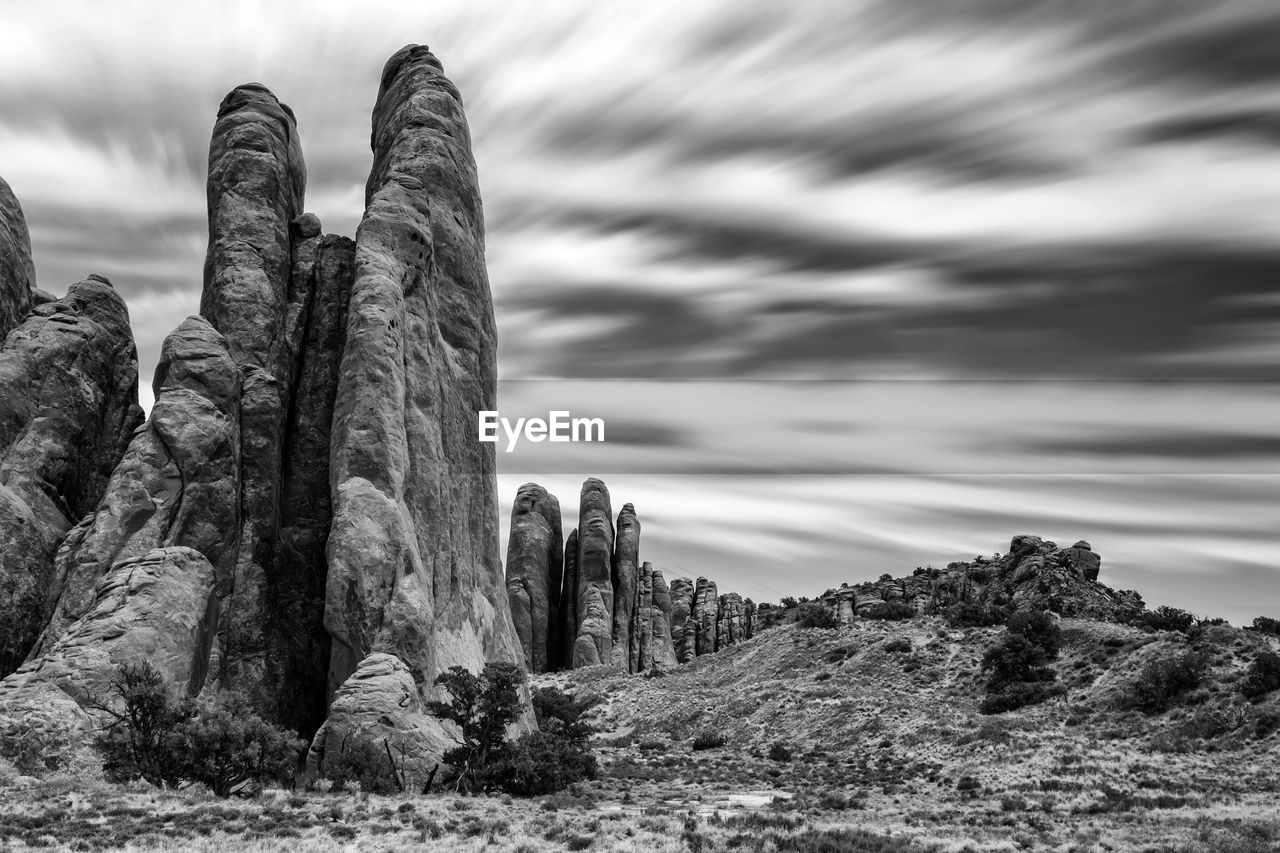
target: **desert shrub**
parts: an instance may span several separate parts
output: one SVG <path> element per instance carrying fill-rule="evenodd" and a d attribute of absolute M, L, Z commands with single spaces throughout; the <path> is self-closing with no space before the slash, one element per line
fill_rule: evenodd
<path fill-rule="evenodd" d="M 1280 687 L 1280 657 L 1269 651 L 1265 651 L 1258 654 L 1248 671 L 1241 685 L 1241 691 L 1246 697 L 1253 698 L 1264 696 Z"/>
<path fill-rule="evenodd" d="M 1182 696 L 1200 686 L 1207 664 L 1205 657 L 1193 650 L 1180 655 L 1151 661 L 1142 669 L 1137 678 L 1131 685 L 1125 698 L 1125 704 L 1150 715 L 1164 712 L 1173 706 Z"/>
<path fill-rule="evenodd" d="M 980 786 L 976 779 L 971 776 L 966 775 L 960 777 L 957 781 L 955 790 L 963 792 L 977 791 Z"/>
<path fill-rule="evenodd" d="M 1007 626 L 1009 633 L 1025 637 L 1032 645 L 1041 649 L 1047 658 L 1055 658 L 1060 650 L 1061 640 L 1061 629 L 1052 616 L 1046 611 L 1024 611 L 1013 614 L 1008 621 Z"/>
<path fill-rule="evenodd" d="M 433 715 L 454 722 L 462 732 L 461 746 L 447 752 L 442 758 L 458 772 L 457 789 L 466 791 L 501 790 L 511 795 L 528 796 L 553 793 L 579 781 L 596 777 L 598 767 L 588 743 L 592 728 L 582 720 L 582 715 L 599 700 L 594 697 L 576 697 L 551 686 L 533 693 L 533 707 L 541 729 L 509 742 L 505 738 L 506 727 L 518 717 L 520 706 L 518 688 L 523 681 L 523 672 L 513 664 L 490 662 L 478 676 L 458 666 L 438 676 L 436 683 L 444 687 L 452 699 L 448 702 L 434 701 L 427 705 Z"/>
<path fill-rule="evenodd" d="M 948 607 L 944 612 L 944 616 L 949 626 L 957 628 L 970 627 L 987 627 L 1007 623 L 1009 612 L 1007 608 L 998 606 L 988 607 L 968 602 L 961 602 Z"/>
<path fill-rule="evenodd" d="M 777 762 L 787 762 L 793 759 L 793 753 L 790 747 L 784 741 L 776 741 L 770 747 L 768 753 L 769 760 Z"/>
<path fill-rule="evenodd" d="M 898 638 L 888 641 L 881 646 L 882 650 L 888 653 L 896 653 L 911 652 L 913 647 L 911 641 L 905 638 Z"/>
<path fill-rule="evenodd" d="M 697 734 L 692 743 L 692 750 L 699 751 L 713 749 L 723 747 L 727 742 L 725 737 L 720 733 L 716 731 L 708 729 Z"/>
<path fill-rule="evenodd" d="M 1040 682 L 1016 682 L 1006 685 L 999 690 L 988 694 L 979 705 L 979 712 L 985 714 L 999 714 L 1040 703 L 1057 696 L 1065 695 L 1066 691 L 1065 687 L 1052 681 Z"/>
<path fill-rule="evenodd" d="M 258 715 L 246 698 L 238 694 L 224 694 L 217 701 L 201 706 L 195 714 L 181 723 L 176 730 L 173 747 L 183 753 L 182 776 L 187 780 L 203 783 L 217 796 L 226 797 L 245 783 L 285 780 L 291 778 L 295 770 L 298 755 L 307 745 L 294 733 L 269 723 Z"/>
<path fill-rule="evenodd" d="M 1280 620 L 1267 617 L 1256 617 L 1249 629 L 1257 632 L 1280 636 Z"/>
<path fill-rule="evenodd" d="M 201 782 L 223 798 L 245 783 L 281 780 L 292 777 L 299 751 L 306 746 L 295 734 L 266 722 L 252 708 L 246 699 L 236 694 L 224 694 L 214 701 L 199 705 L 188 698 L 173 698 L 159 672 L 149 662 L 121 666 L 112 680 L 110 696 L 90 699 L 89 706 L 107 719 L 94 741 L 108 780 L 122 782 L 142 779 L 157 786 L 174 788 L 184 782 Z"/>
<path fill-rule="evenodd" d="M 874 604 L 861 614 L 864 618 L 882 620 L 899 620 L 910 619 L 916 615 L 915 609 L 909 604 L 899 601 L 893 601 Z"/>
<path fill-rule="evenodd" d="M 24 775 L 38 776 L 64 769 L 71 763 L 74 753 L 73 746 L 61 731 L 51 728 L 46 728 L 22 719 L 5 717 L 0 719 L 0 757 L 9 761 L 18 772 Z"/>
<path fill-rule="evenodd" d="M 798 606 L 797 622 L 802 628 L 817 629 L 824 629 L 835 628 L 839 626 L 839 619 L 834 609 L 817 602 L 811 602 Z"/>
<path fill-rule="evenodd" d="M 797 601 L 795 597 L 788 596 L 780 599 L 780 603 L 779 606 L 783 609 L 790 609 L 797 606 Z"/>
<path fill-rule="evenodd" d="M 367 793 L 384 794 L 395 793 L 402 788 L 397 769 L 384 744 L 367 740 L 344 743 L 336 755 L 326 755 L 322 769 L 323 777 L 331 781 L 335 790 L 356 790 Z"/>
<path fill-rule="evenodd" d="M 1181 609 L 1168 606 L 1160 606 L 1153 611 L 1145 612 L 1139 616 L 1138 622 L 1141 626 L 1154 630 L 1186 632 L 1196 623 L 1196 618 L 1190 613 Z"/>
<path fill-rule="evenodd" d="M 109 781 L 124 782 L 142 779 L 155 786 L 176 788 L 182 779 L 183 755 L 174 748 L 174 737 L 179 726 L 196 714 L 196 704 L 188 698 L 177 699 L 171 695 L 160 673 L 148 661 L 120 666 L 111 681 L 109 695 L 90 698 L 88 706 L 106 718 L 105 724 L 95 737 L 93 745 L 102 758 L 104 774 Z"/>
<path fill-rule="evenodd" d="M 524 681 L 523 671 L 514 664 L 503 662 L 490 662 L 478 676 L 460 666 L 454 666 L 437 676 L 434 683 L 444 688 L 451 698 L 448 702 L 433 700 L 426 704 L 431 715 L 457 724 L 461 734 L 460 746 L 443 753 L 442 759 L 457 771 L 456 789 L 471 792 L 481 790 L 491 757 L 495 758 L 504 745 L 507 726 L 515 721 L 520 713 L 519 685 Z"/>

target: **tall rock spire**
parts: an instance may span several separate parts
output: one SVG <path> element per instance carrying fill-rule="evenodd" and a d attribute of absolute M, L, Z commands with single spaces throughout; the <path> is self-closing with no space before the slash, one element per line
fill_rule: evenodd
<path fill-rule="evenodd" d="M 546 672 L 556 667 L 559 659 L 559 599 L 563 560 L 560 503 L 540 485 L 530 483 L 521 486 L 513 504 L 506 567 L 506 578 L 508 597 L 517 634 L 523 646 L 527 670 L 535 673 Z"/>
<path fill-rule="evenodd" d="M 453 665 L 476 671 L 490 661 L 518 662 L 523 656 L 508 606 L 498 539 L 495 446 L 475 440 L 476 411 L 496 409 L 495 324 L 484 256 L 484 227 L 475 166 L 460 95 L 428 48 L 411 44 L 394 54 L 385 66 L 373 118 L 373 167 L 366 189 L 367 208 L 357 234 L 355 268 L 333 424 L 331 459 L 334 516 L 329 538 L 325 623 L 333 641 L 329 687 L 335 691 L 372 652 L 398 655 L 423 693 L 435 694 L 434 677 Z M 453 744 L 437 724 L 419 733 L 443 749 Z"/>
<path fill-rule="evenodd" d="M 578 622 L 570 666 L 574 668 L 612 663 L 614 594 L 612 571 L 614 544 L 614 531 L 609 491 L 604 482 L 590 477 L 583 484 L 580 500 L 576 566 L 577 580 L 577 610 Z"/>

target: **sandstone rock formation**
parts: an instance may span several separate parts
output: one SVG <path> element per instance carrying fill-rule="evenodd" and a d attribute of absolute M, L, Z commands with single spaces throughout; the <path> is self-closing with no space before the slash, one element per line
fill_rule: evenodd
<path fill-rule="evenodd" d="M 576 527 L 566 538 L 564 549 L 564 569 L 560 597 L 559 620 L 560 653 L 557 664 L 561 668 L 569 668 L 573 666 L 573 653 L 577 637 L 579 618 L 577 594 L 578 586 L 577 558 L 578 554 L 578 533 Z"/>
<path fill-rule="evenodd" d="M 638 671 L 638 643 L 635 634 L 638 627 L 636 620 L 640 579 L 639 547 L 641 526 L 632 503 L 626 503 L 618 514 L 616 523 L 611 575 L 613 592 L 612 658 L 614 664 L 630 672 Z"/>
<path fill-rule="evenodd" d="M 614 540 L 614 530 L 608 489 L 599 479 L 591 478 L 584 482 L 580 497 L 578 536 L 576 561 L 578 614 L 579 618 L 570 666 L 574 668 L 612 662 L 614 597 L 612 571 Z"/>
<path fill-rule="evenodd" d="M 695 654 L 700 655 L 716 652 L 717 621 L 719 609 L 719 597 L 716 583 L 700 576 L 696 582 L 691 616 L 695 626 Z"/>
<path fill-rule="evenodd" d="M 68 536 L 58 551 L 54 576 L 46 600 L 46 610 L 53 610 L 36 653 L 49 649 L 93 604 L 100 579 L 119 561 L 137 559 L 157 548 L 180 545 L 198 550 L 212 566 L 221 594 L 229 592 L 235 561 L 239 511 L 239 419 L 240 373 L 231 359 L 225 339 L 202 318 L 192 317 L 183 322 L 164 342 L 154 382 L 155 402 L 145 425 L 136 434 L 107 485 L 101 503 Z"/>
<path fill-rule="evenodd" d="M 674 652 L 679 663 L 687 663 L 697 656 L 696 643 L 696 623 L 693 616 L 695 589 L 693 582 L 686 578 L 676 578 L 671 581 L 670 591 L 672 602 L 671 635 Z"/>
<path fill-rule="evenodd" d="M 506 566 L 507 592 L 516 631 L 524 650 L 526 667 L 530 672 L 545 672 L 559 667 L 561 645 L 559 612 L 563 567 L 563 552 L 559 501 L 539 485 L 530 483 L 520 488 L 513 505 Z"/>
<path fill-rule="evenodd" d="M 355 267 L 332 428 L 331 472 L 333 517 L 328 543 L 328 575 L 324 623 L 332 639 L 329 685 L 335 692 L 371 652 L 393 653 L 405 664 L 420 692 L 432 691 L 434 677 L 452 665 L 478 670 L 488 661 L 518 662 L 523 657 L 511 618 L 499 550 L 494 445 L 475 441 L 476 411 L 496 409 L 495 327 L 484 257 L 483 221 L 469 134 L 458 92 L 427 48 L 409 45 L 386 62 L 373 118 L 373 167 L 366 189 L 367 208 L 357 234 Z"/>
<path fill-rule="evenodd" d="M 5 180 L 0 177 L 0 345 L 12 329 L 23 320 L 33 305 L 33 291 L 36 281 L 28 231 L 20 203 Z"/>
<path fill-rule="evenodd" d="M 147 661 L 178 691 L 194 697 L 204 685 L 219 612 L 214 569 L 202 555 L 190 548 L 168 546 L 115 564 L 100 580 L 90 609 L 45 651 L 0 682 L 0 719 L 15 720 L 30 728 L 58 738 L 78 739 L 91 729 L 85 708 L 107 699 L 111 682 L 119 666 Z"/>
<path fill-rule="evenodd" d="M 125 304 L 105 279 L 92 277 L 72 286 L 62 299 L 38 305 L 6 339 L 0 354 L 0 498 L 0 677 L 14 670 L 31 651 L 48 612 L 46 598 L 53 576 L 55 551 L 70 528 L 99 503 L 106 481 L 142 417 L 137 401 L 137 360 Z M 0 283 L 0 287 L 27 286 L 26 281 Z"/>
<path fill-rule="evenodd" d="M 649 665 L 664 669 L 674 667 L 678 663 L 672 638 L 673 602 L 669 587 L 661 570 L 654 568 L 647 561 L 644 565 L 650 572 L 652 591 L 651 633 L 652 639 L 652 659 Z"/>
<path fill-rule="evenodd" d="M 441 732 L 438 721 L 425 712 L 419 689 L 409 669 L 398 656 L 384 653 L 373 653 L 364 659 L 335 693 L 328 717 L 313 739 L 307 758 L 307 776 L 314 777 L 324 773 L 326 763 L 349 749 L 365 745 L 391 757 L 407 791 L 420 792 L 443 752 L 457 745 Z"/>

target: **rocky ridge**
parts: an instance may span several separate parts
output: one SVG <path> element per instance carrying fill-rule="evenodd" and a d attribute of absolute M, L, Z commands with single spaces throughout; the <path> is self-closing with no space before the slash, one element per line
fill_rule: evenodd
<path fill-rule="evenodd" d="M 623 504 L 614 522 L 610 492 L 601 480 L 589 477 L 581 487 L 578 525 L 561 544 L 562 523 L 559 500 L 536 483 L 521 485 L 513 504 L 506 567 L 508 601 L 529 672 L 538 673 L 609 664 L 631 674 L 666 669 L 749 639 L 755 629 L 755 603 L 734 593 L 719 596 L 716 583 L 703 579 L 674 578 L 669 586 L 662 571 L 640 560 L 641 524 L 633 504 Z"/>

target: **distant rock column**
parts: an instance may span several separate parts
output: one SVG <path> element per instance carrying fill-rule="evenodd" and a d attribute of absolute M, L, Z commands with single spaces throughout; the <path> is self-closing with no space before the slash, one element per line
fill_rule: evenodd
<path fill-rule="evenodd" d="M 36 284 L 28 230 L 21 206 L 7 182 L 0 178 L 0 346 L 11 330 L 17 327 L 27 315 L 33 304 L 33 290 Z"/>
<path fill-rule="evenodd" d="M 693 617 L 695 586 L 689 578 L 676 578 L 671 581 L 670 592 L 672 601 L 671 634 L 673 650 L 679 663 L 686 663 L 696 657 L 696 624 Z"/>
<path fill-rule="evenodd" d="M 578 533 L 576 527 L 566 539 L 564 549 L 564 571 L 560 594 L 559 620 L 560 624 L 559 641 L 560 647 L 556 668 L 569 668 L 573 666 L 574 650 L 579 624 L 578 601 Z"/>
<path fill-rule="evenodd" d="M 29 654 L 53 607 L 48 595 L 54 580 L 54 553 L 70 528 L 98 505 L 109 477 L 143 416 L 137 404 L 137 360 L 125 303 L 105 279 L 93 276 L 71 287 L 62 299 L 38 305 L 7 337 L 0 352 L 0 516 L 0 677 L 14 670 Z M 0 282 L 0 288 L 15 286 L 15 281 Z"/>
<path fill-rule="evenodd" d="M 754 636 L 755 630 L 756 606 L 752 599 L 748 598 L 744 601 L 743 620 L 743 639 L 750 639 Z"/>
<path fill-rule="evenodd" d="M 673 667 L 678 663 L 672 636 L 672 628 L 674 615 L 672 595 L 662 572 L 653 568 L 647 562 L 643 565 L 649 568 L 652 588 L 651 634 L 652 638 L 652 663 L 661 669 Z"/>
<path fill-rule="evenodd" d="M 649 671 L 654 666 L 653 649 L 653 572 L 651 564 L 646 562 L 641 565 L 631 639 L 637 650 L 636 666 L 631 670 L 636 673 Z"/>
<path fill-rule="evenodd" d="M 519 662 L 523 656 L 507 598 L 500 550 L 495 445 L 476 441 L 476 411 L 496 409 L 496 331 L 484 256 L 483 215 L 469 133 L 459 93 L 428 48 L 411 44 L 394 54 L 385 65 L 373 117 L 373 166 L 366 188 L 367 208 L 357 233 L 355 269 L 332 430 L 330 463 L 334 499 L 324 623 L 332 639 L 329 689 L 337 691 L 371 652 L 394 654 L 405 665 L 422 698 L 443 698 L 433 680 L 453 665 L 477 672 L 488 662 Z M 535 727 L 526 692 L 525 711 L 513 734 Z M 443 722 L 424 722 L 447 735 Z"/>
<path fill-rule="evenodd" d="M 696 627 L 695 654 L 699 656 L 716 652 L 718 604 L 718 592 L 716 583 L 700 576 L 696 582 L 692 616 Z"/>
<path fill-rule="evenodd" d="M 552 667 L 552 657 L 558 658 L 558 629 L 553 643 L 551 630 L 558 618 L 559 579 L 563 562 L 560 507 L 558 500 L 539 485 L 530 483 L 521 486 L 513 503 L 506 566 L 506 586 L 514 624 L 524 652 L 526 668 L 533 673 L 548 672 Z M 553 588 L 553 576 L 557 582 Z"/>
<path fill-rule="evenodd" d="M 613 600 L 612 651 L 613 663 L 628 672 L 635 672 L 639 669 L 638 646 L 633 635 L 638 604 L 639 580 L 639 545 L 641 526 L 632 504 L 627 502 L 618 513 L 612 567 Z"/>
<path fill-rule="evenodd" d="M 719 597 L 718 603 L 716 643 L 716 652 L 743 641 L 743 601 L 737 593 L 728 593 Z"/>
<path fill-rule="evenodd" d="M 302 211 L 306 174 L 293 113 L 266 88 L 256 83 L 237 87 L 222 100 L 210 142 L 208 180 L 209 243 L 205 261 L 201 313 L 226 338 L 232 357 L 244 376 L 241 397 L 241 527 L 237 563 L 220 633 L 223 684 L 244 689 L 263 707 L 272 705 L 273 686 L 266 683 L 266 627 L 271 620 L 270 581 L 278 532 L 283 440 L 296 356 L 288 326 L 292 261 L 291 223 Z"/>
<path fill-rule="evenodd" d="M 613 662 L 612 650 L 614 597 L 612 577 L 612 558 L 614 547 L 614 534 L 609 492 L 603 482 L 592 477 L 583 483 L 580 500 L 576 569 L 578 576 L 577 580 L 578 624 L 571 662 L 573 668 Z"/>

